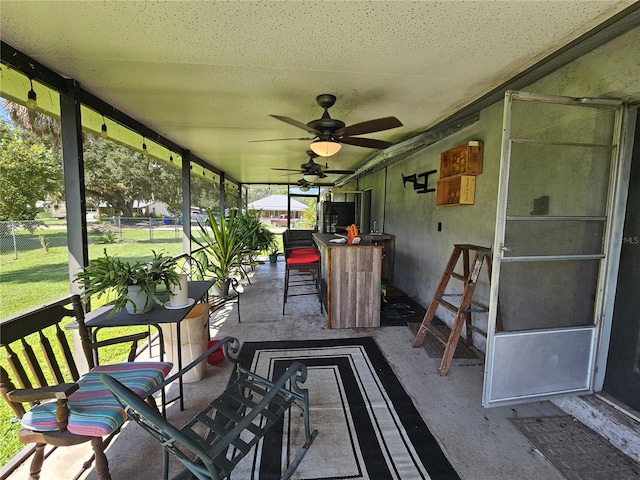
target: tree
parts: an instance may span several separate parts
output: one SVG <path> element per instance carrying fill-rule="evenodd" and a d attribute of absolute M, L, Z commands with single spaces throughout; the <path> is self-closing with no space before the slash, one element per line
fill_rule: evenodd
<path fill-rule="evenodd" d="M 182 214 L 182 186 L 180 169 L 170 164 L 136 152 L 128 148 L 96 135 L 83 132 L 85 172 L 85 186 L 88 203 L 99 204 L 106 203 L 125 216 L 133 216 L 133 201 L 158 200 L 167 204 L 169 211 L 175 214 Z M 33 134 L 33 138 L 39 138 L 44 145 L 50 145 L 53 152 L 58 152 L 61 139 L 60 126 L 56 119 L 11 102 L 4 99 L 3 104 L 5 110 L 12 121 Z M 191 204 L 209 207 L 217 210 L 219 203 L 219 188 L 209 179 L 192 173 L 191 180 Z M 56 153 L 58 161 L 58 179 L 62 171 L 60 154 Z M 62 195 L 62 186 L 58 193 Z"/>
<path fill-rule="evenodd" d="M 46 146 L 34 135 L 21 128 L 12 128 L 5 121 L 0 121 L 0 188 L 0 220 L 33 220 L 38 212 L 36 203 L 47 198 L 58 197 L 62 190 L 62 172 L 60 166 L 59 156 Z"/>
<path fill-rule="evenodd" d="M 151 157 L 135 152 L 125 147 L 104 139 L 92 139 L 85 143 L 84 151 L 86 196 L 96 203 L 105 202 L 125 216 L 133 216 L 133 206 L 135 200 L 144 200 L 157 199 L 169 204 L 181 203 L 181 190 L 180 173 L 178 169 L 159 163 Z"/>
<path fill-rule="evenodd" d="M 219 183 L 215 180 L 208 178 L 206 178 L 192 172 L 190 185 L 191 191 L 191 205 L 208 208 L 218 213 L 220 204 L 219 199 Z"/>
<path fill-rule="evenodd" d="M 26 130 L 34 134 L 37 138 L 44 139 L 51 145 L 52 150 L 57 151 L 61 145 L 61 131 L 59 121 L 55 118 L 43 114 L 16 103 L 3 99 L 3 106 L 5 111 L 13 123 L 22 127 Z"/>

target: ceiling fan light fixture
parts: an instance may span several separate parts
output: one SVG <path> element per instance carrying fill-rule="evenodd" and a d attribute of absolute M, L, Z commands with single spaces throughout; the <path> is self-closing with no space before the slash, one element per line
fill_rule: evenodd
<path fill-rule="evenodd" d="M 339 142 L 328 140 L 316 140 L 310 144 L 311 150 L 319 156 L 324 157 L 328 157 L 337 154 L 340 150 L 342 146 Z"/>
<path fill-rule="evenodd" d="M 306 182 L 313 183 L 318 181 L 320 177 L 316 174 L 310 173 L 309 174 L 305 174 L 304 173 L 303 178 Z"/>
<path fill-rule="evenodd" d="M 299 190 L 303 192 L 306 192 L 310 190 L 310 187 L 308 186 L 303 186 L 299 187 Z"/>

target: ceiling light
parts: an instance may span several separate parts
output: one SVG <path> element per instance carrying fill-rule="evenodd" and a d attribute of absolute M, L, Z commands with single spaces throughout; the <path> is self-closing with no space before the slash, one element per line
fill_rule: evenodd
<path fill-rule="evenodd" d="M 316 140 L 310 144 L 311 150 L 319 156 L 324 157 L 332 156 L 339 152 L 341 148 L 341 144 L 337 142 L 330 140 Z"/>
<path fill-rule="evenodd" d="M 108 137 L 108 131 L 107 126 L 103 115 L 103 123 L 101 127 L 101 137 L 106 138 Z"/>
<path fill-rule="evenodd" d="M 299 187 L 299 190 L 303 192 L 306 192 L 310 190 L 310 187 L 308 186 L 303 186 Z"/>
<path fill-rule="evenodd" d="M 29 109 L 35 109 L 37 106 L 37 95 L 33 88 L 33 84 L 31 79 L 29 79 L 31 88 L 28 92 L 27 99 L 27 104 L 26 104 Z"/>
<path fill-rule="evenodd" d="M 316 174 L 304 174 L 303 177 L 304 180 L 310 183 L 313 183 L 318 181 L 320 177 Z"/>

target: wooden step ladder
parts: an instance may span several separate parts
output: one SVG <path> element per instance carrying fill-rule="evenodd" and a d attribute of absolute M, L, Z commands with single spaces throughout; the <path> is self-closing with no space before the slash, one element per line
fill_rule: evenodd
<path fill-rule="evenodd" d="M 488 307 L 473 300 L 474 290 L 483 264 L 486 260 L 489 282 L 491 278 L 492 257 L 490 248 L 466 244 L 455 244 L 453 251 L 438 285 L 433 298 L 426 312 L 413 344 L 414 348 L 421 346 L 427 333 L 431 333 L 438 341 L 444 345 L 445 349 L 438 372 L 442 376 L 447 375 L 452 360 L 461 334 L 463 325 L 466 325 L 466 342 L 470 347 L 473 343 L 473 331 L 477 331 L 486 337 L 486 333 L 473 326 L 471 312 L 488 312 Z M 455 313 L 456 315 L 448 338 L 431 323 L 439 305 Z M 463 294 L 445 294 L 446 289 L 451 278 L 462 281 L 464 285 Z M 460 302 L 458 306 L 444 299 L 445 296 L 460 296 Z M 463 260 L 463 273 L 459 274 L 454 271 L 461 255 Z M 471 266 L 470 262 L 470 251 L 476 252 Z"/>

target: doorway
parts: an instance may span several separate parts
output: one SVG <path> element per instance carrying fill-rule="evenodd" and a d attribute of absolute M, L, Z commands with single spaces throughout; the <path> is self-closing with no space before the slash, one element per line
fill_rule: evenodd
<path fill-rule="evenodd" d="M 637 122 L 632 160 L 625 220 L 621 245 L 621 253 L 608 357 L 603 390 L 640 412 L 640 294 L 640 223 L 640 153 L 640 122 Z"/>
<path fill-rule="evenodd" d="M 303 193 L 293 193 L 289 189 L 288 222 L 287 227 L 292 230 L 309 230 L 316 231 L 317 227 L 317 209 L 319 194 L 319 189 L 315 188 Z"/>

